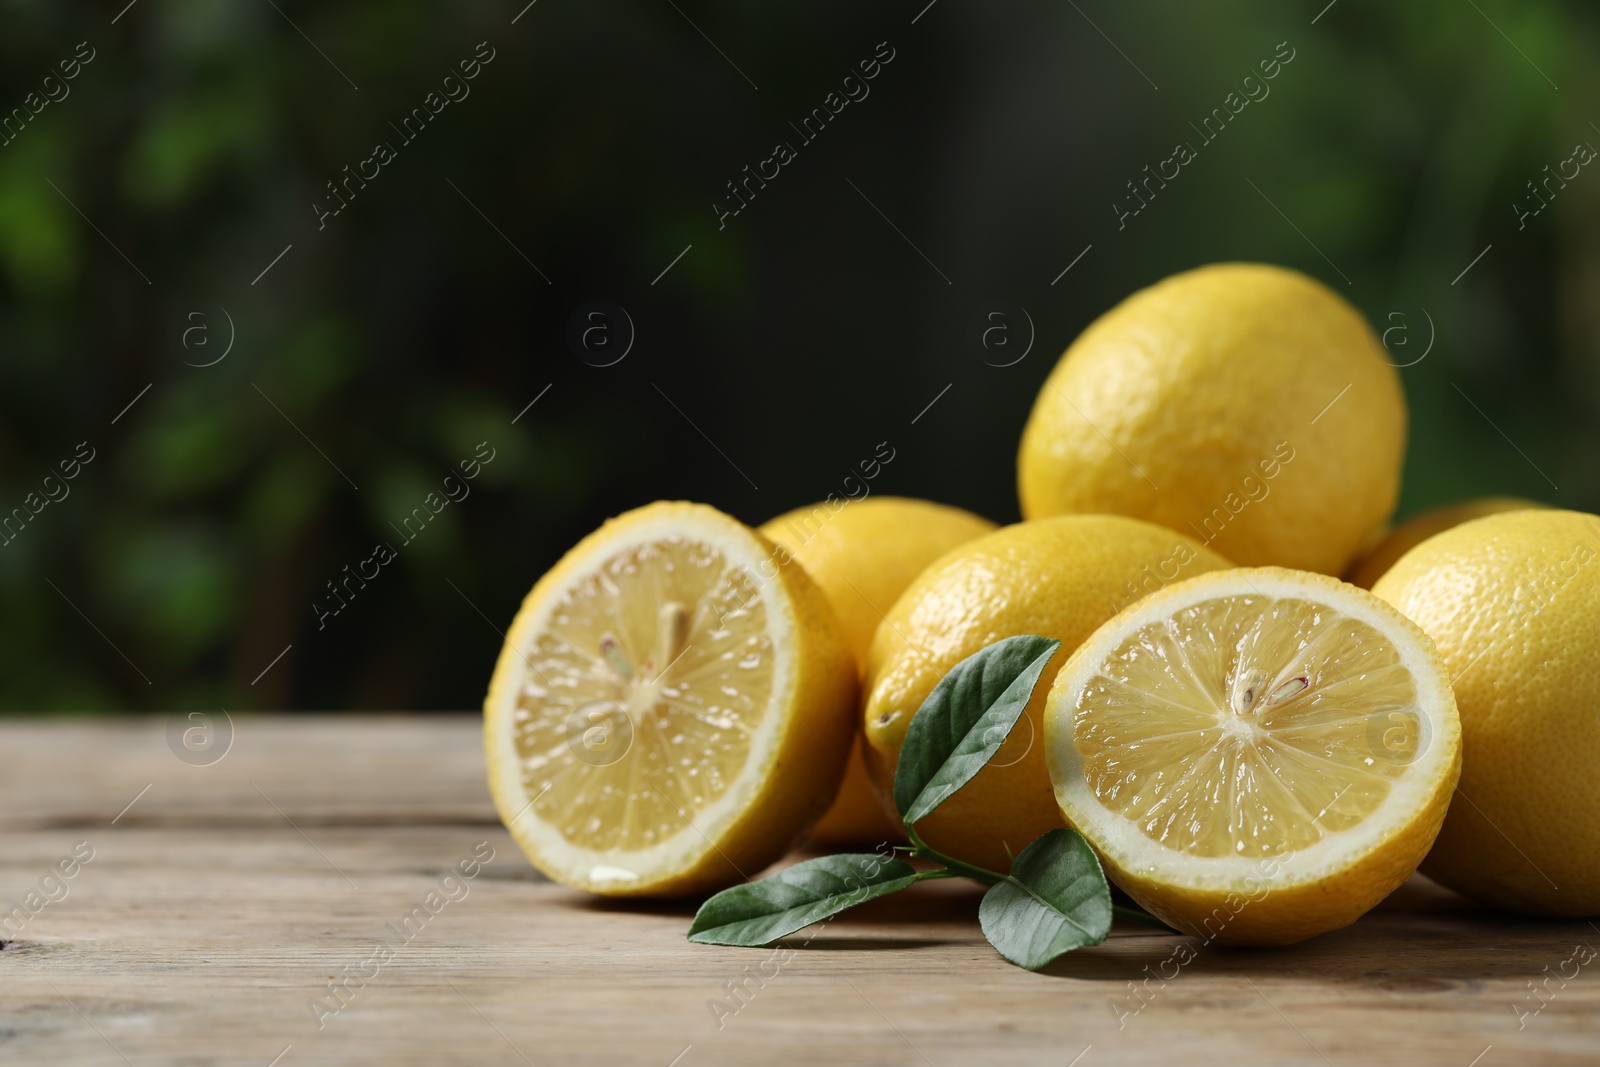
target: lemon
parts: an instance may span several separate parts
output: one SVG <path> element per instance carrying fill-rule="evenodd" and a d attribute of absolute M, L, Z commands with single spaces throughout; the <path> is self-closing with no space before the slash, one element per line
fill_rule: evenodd
<path fill-rule="evenodd" d="M 1275 567 L 1217 571 L 1174 585 L 1130 607 L 1085 641 L 1058 674 L 1048 696 L 1044 738 L 1051 780 L 1063 814 L 1094 846 L 1112 880 L 1146 909 L 1185 933 L 1224 943 L 1286 944 L 1351 923 L 1406 880 L 1423 859 L 1443 820 L 1460 768 L 1461 729 L 1444 664 L 1424 632 L 1374 595 L 1324 576 Z"/>
<path fill-rule="evenodd" d="M 934 560 L 956 546 L 995 529 L 994 523 L 961 509 L 920 500 L 895 497 L 870 497 L 855 501 L 832 501 L 796 509 L 767 522 L 759 530 L 794 557 L 826 594 L 841 623 L 860 670 L 864 671 L 873 636 L 881 620 L 913 579 Z M 837 798 L 809 835 L 814 843 L 867 845 L 903 839 L 898 821 L 890 818 L 874 795 L 858 744 L 852 753 Z"/>
<path fill-rule="evenodd" d="M 866 763 L 881 797 L 892 797 L 895 768 L 908 723 L 939 680 L 958 662 L 1000 638 L 1031 633 L 1061 640 L 1061 648 L 1044 670 L 1032 701 L 988 766 L 918 826 L 918 835 L 939 852 L 994 870 L 1009 870 L 1009 859 L 1043 833 L 1064 825 L 1053 797 L 1038 736 L 1045 692 L 1055 671 L 1077 645 L 1124 606 L 1178 578 L 1229 566 L 1228 562 L 1191 539 L 1152 524 L 1117 516 L 1083 515 L 1020 523 L 972 540 L 942 557 L 914 580 L 880 625 L 869 658 L 864 716 Z"/>
<path fill-rule="evenodd" d="M 1422 868 L 1429 876 L 1476 900 L 1528 914 L 1576 917 L 1600 914 L 1600 778 L 1600 644 L 1600 517 L 1570 511 L 1528 510 L 1497 514 L 1459 525 L 1423 542 L 1399 560 L 1373 589 L 1430 634 L 1451 670 L 1462 723 L 1464 753 L 1460 785 L 1438 840 Z"/>
<path fill-rule="evenodd" d="M 877 626 L 908 585 L 933 561 L 957 546 L 996 529 L 996 524 L 963 509 L 922 500 L 897 497 L 871 497 L 839 506 L 827 503 L 799 508 L 773 519 L 759 528 L 761 533 L 790 552 L 828 596 L 863 671 Z"/>
<path fill-rule="evenodd" d="M 856 668 L 823 592 L 766 539 L 715 508 L 663 501 L 626 513 L 585 538 L 535 584 L 518 613 L 500 655 L 485 703 L 485 740 L 491 792 L 502 820 L 536 867 L 562 884 L 608 895 L 693 894 L 742 881 L 782 855 L 835 795 L 854 731 Z"/>
<path fill-rule="evenodd" d="M 1357 563 L 1347 578 L 1351 583 L 1368 589 L 1410 549 L 1438 533 L 1471 520 L 1507 511 L 1547 508 L 1546 504 L 1515 497 L 1490 497 L 1428 510 L 1414 515 L 1392 531 Z"/>
<path fill-rule="evenodd" d="M 1218 264 L 1178 274 L 1131 296 L 1090 325 L 1069 347 L 1040 392 L 1020 442 L 1018 476 L 1022 514 L 1029 519 L 1068 513 L 1103 512 L 1142 518 L 1188 534 L 1240 565 L 1278 565 L 1341 575 L 1358 551 L 1375 541 L 1394 508 L 1403 458 L 1406 410 L 1397 372 L 1384 358 L 1381 344 L 1361 314 L 1325 286 L 1297 272 L 1263 264 Z"/>

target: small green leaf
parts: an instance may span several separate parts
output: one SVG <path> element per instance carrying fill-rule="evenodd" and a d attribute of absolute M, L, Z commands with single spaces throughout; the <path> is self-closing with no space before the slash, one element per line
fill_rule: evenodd
<path fill-rule="evenodd" d="M 1058 640 L 1023 634 L 995 642 L 957 664 L 934 688 L 910 722 L 900 753 L 894 784 L 894 800 L 907 825 L 920 821 L 977 775 L 1007 738 L 1029 700 L 1047 662 L 1059 647 Z"/>
<path fill-rule="evenodd" d="M 1070 829 L 1055 829 L 1037 839 L 1015 858 L 1010 875 L 987 892 L 980 905 L 979 918 L 984 935 L 1003 957 L 1017 965 L 1034 971 L 1067 951 L 1104 941 L 1109 932 L 1113 914 L 1109 888 L 1095 854 L 1081 835 Z"/>
<path fill-rule="evenodd" d="M 840 854 L 803 861 L 766 878 L 727 889 L 708 899 L 698 910 L 687 937 L 698 943 L 738 946 L 764 945 L 861 903 L 900 890 L 925 877 L 943 875 L 942 871 L 920 875 L 906 862 L 876 854 Z"/>

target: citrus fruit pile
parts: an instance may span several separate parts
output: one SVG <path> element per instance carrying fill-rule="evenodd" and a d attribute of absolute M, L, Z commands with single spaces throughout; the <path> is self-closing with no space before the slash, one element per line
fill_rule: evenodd
<path fill-rule="evenodd" d="M 1110 926 L 1105 875 L 1146 911 L 1127 914 L 1221 943 L 1286 944 L 1352 923 L 1418 870 L 1481 902 L 1536 915 L 1600 914 L 1600 652 L 1600 517 L 1499 497 L 1429 512 L 1391 530 L 1407 432 L 1401 380 L 1362 314 L 1318 281 L 1276 266 L 1220 263 L 1174 276 L 1129 297 L 1083 331 L 1045 381 L 1022 434 L 1016 473 L 1023 521 L 1003 527 L 951 506 L 894 497 L 831 498 L 752 527 L 702 504 L 655 502 L 612 520 L 572 549 L 529 593 L 503 647 L 484 708 L 490 787 L 502 819 L 537 868 L 559 883 L 607 895 L 706 895 L 693 938 L 749 945 L 924 878 L 960 874 L 993 884 L 981 916 L 986 935 L 1010 959 L 1030 967 Z M 767 866 L 804 841 L 880 848 L 880 854 L 812 859 L 752 883 Z M 1039 918 L 1035 885 L 1055 885 L 1075 901 Z M 941 865 L 919 870 L 887 855 L 894 849 Z"/>

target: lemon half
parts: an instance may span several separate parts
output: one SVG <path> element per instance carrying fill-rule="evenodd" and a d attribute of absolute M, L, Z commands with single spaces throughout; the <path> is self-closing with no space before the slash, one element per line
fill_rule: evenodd
<path fill-rule="evenodd" d="M 557 882 L 607 895 L 677 895 L 714 889 L 754 875 L 785 852 L 835 795 L 853 734 L 856 667 L 825 597 L 801 569 L 758 533 L 706 505 L 659 502 L 615 518 L 574 547 L 528 594 L 501 652 L 484 707 L 490 789 L 501 817 L 535 866 Z"/>
<path fill-rule="evenodd" d="M 1220 570 L 1178 584 L 1142 600 L 1099 629 L 1063 666 L 1046 701 L 1045 746 L 1052 783 L 1064 815 L 1096 847 L 1116 883 L 1153 914 L 1188 933 L 1223 943 L 1288 944 L 1352 922 L 1408 878 L 1426 854 L 1441 824 L 1460 770 L 1460 726 L 1444 663 L 1424 633 L 1387 604 L 1359 589 L 1324 576 L 1275 568 Z"/>

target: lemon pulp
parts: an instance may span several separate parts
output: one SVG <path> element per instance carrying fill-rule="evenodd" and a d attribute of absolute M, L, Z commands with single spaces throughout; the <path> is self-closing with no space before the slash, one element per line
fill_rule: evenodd
<path fill-rule="evenodd" d="M 622 548 L 561 592 L 528 651 L 526 680 L 515 702 L 513 739 L 536 819 L 552 826 L 569 843 L 589 850 L 643 850 L 682 830 L 687 821 L 722 797 L 749 758 L 753 736 L 769 707 L 775 677 L 766 603 L 756 581 L 714 545 L 683 536 L 671 536 Z"/>
<path fill-rule="evenodd" d="M 1204 600 L 1128 634 L 1079 693 L 1072 730 L 1088 787 L 1105 807 L 1133 823 L 1147 839 L 1191 856 L 1267 856 L 1305 849 L 1334 833 L 1351 829 L 1377 809 L 1416 755 L 1426 722 L 1416 707 L 1417 687 L 1393 643 L 1371 626 L 1312 601 L 1247 594 Z"/>

